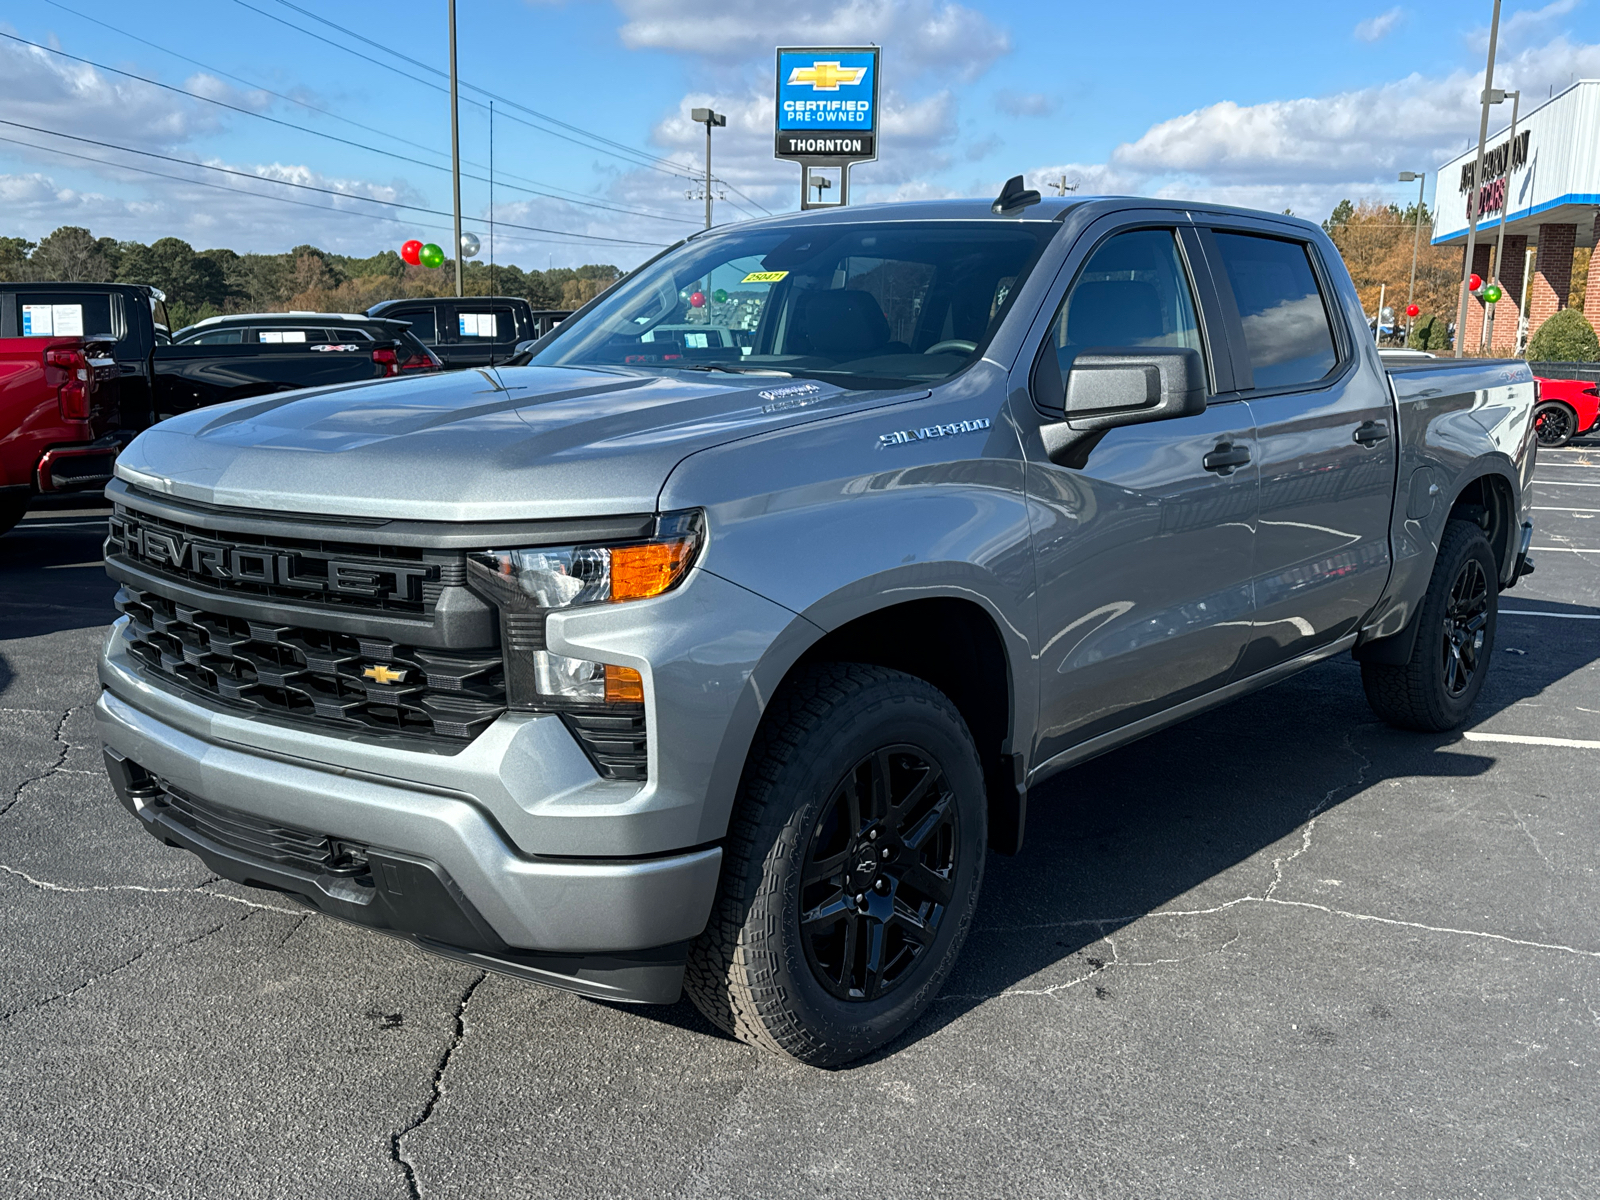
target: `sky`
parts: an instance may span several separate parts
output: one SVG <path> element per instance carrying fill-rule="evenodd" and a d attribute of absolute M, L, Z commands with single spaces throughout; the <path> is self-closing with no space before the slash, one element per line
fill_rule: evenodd
<path fill-rule="evenodd" d="M 712 141 L 717 224 L 797 208 L 800 167 L 772 159 L 774 46 L 878 43 L 883 47 L 881 160 L 853 170 L 852 203 L 993 194 L 1014 173 L 1047 192 L 1062 180 L 1082 193 L 1187 197 L 1323 218 L 1342 197 L 1408 204 L 1416 187 L 1395 182 L 1398 170 L 1432 171 L 1475 139 L 1491 3 L 1286 4 L 1281 0 L 1145 0 L 1137 6 L 1075 0 L 788 0 L 461 0 L 457 7 L 463 223 L 489 250 L 491 99 L 496 260 L 529 268 L 603 262 L 629 267 L 702 225 L 703 128 L 688 113 L 708 104 L 729 117 Z M 128 241 L 178 236 L 196 246 L 274 253 L 304 243 L 366 256 L 415 237 L 449 246 L 451 201 L 447 22 L 445 1 L 173 0 L 154 6 L 87 0 L 32 0 L 0 6 L 0 235 L 37 238 L 66 223 Z M 1600 78 L 1600 0 L 1507 1 L 1503 6 L 1495 86 L 1523 89 L 1525 107 L 1579 78 Z"/>

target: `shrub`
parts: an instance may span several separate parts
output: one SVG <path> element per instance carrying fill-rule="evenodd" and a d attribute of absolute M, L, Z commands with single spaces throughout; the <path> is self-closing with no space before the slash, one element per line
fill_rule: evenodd
<path fill-rule="evenodd" d="M 1579 310 L 1568 308 L 1557 312 L 1539 326 L 1528 343 L 1526 356 L 1530 361 L 1551 362 L 1589 362 L 1600 361 L 1600 340 L 1584 314 Z"/>
<path fill-rule="evenodd" d="M 1414 321 L 1409 339 L 1407 344 L 1409 348 L 1437 353 L 1448 349 L 1447 322 L 1433 314 L 1424 314 Z"/>

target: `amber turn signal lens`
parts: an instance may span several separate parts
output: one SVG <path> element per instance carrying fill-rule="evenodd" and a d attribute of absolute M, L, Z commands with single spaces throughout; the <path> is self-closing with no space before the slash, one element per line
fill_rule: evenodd
<path fill-rule="evenodd" d="M 645 701 L 641 673 L 631 668 L 605 664 L 605 703 L 610 704 L 641 704 Z"/>
<path fill-rule="evenodd" d="M 692 537 L 613 548 L 610 552 L 611 601 L 616 602 L 653 597 L 671 589 L 686 571 L 693 556 L 694 542 Z"/>

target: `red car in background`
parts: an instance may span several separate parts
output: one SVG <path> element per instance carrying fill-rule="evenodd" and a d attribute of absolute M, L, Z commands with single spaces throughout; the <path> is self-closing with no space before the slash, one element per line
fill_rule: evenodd
<path fill-rule="evenodd" d="M 1539 401 L 1534 410 L 1534 420 L 1538 444 L 1548 449 L 1566 445 L 1576 436 L 1593 431 L 1600 422 L 1600 385 L 1587 380 L 1545 378 L 1536 375 Z"/>
<path fill-rule="evenodd" d="M 7 531 L 23 518 L 32 495 L 43 492 L 98 490 L 108 482 L 120 443 L 115 439 L 119 408 L 116 385 L 119 370 L 109 357 L 112 344 L 75 337 L 30 336 L 0 339 L 0 534 Z"/>

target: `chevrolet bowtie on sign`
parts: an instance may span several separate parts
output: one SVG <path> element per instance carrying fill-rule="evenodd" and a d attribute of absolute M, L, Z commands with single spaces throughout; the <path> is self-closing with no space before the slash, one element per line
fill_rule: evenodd
<path fill-rule="evenodd" d="M 875 47 L 836 47 L 832 48 L 780 48 L 777 52 L 776 157 L 823 165 L 838 165 L 846 162 L 875 160 L 879 77 L 879 50 Z"/>

